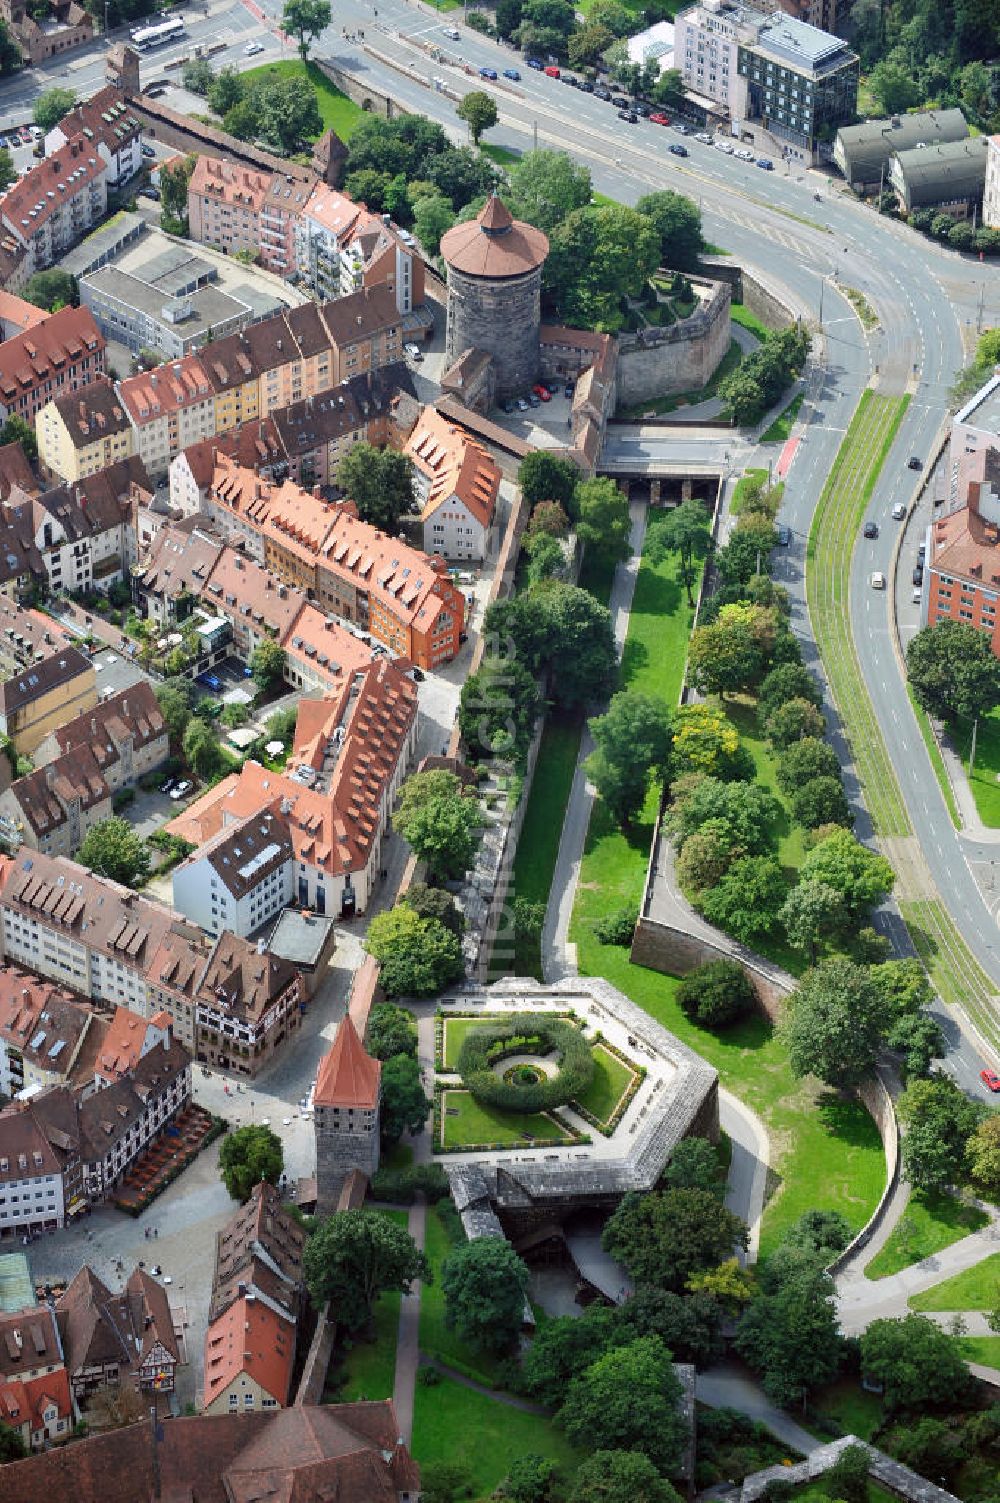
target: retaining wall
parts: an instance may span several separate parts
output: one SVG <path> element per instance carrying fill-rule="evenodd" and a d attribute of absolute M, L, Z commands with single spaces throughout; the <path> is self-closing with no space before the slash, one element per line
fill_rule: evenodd
<path fill-rule="evenodd" d="M 939 1487 L 874 1447 L 850 1435 L 826 1445 L 818 1446 L 803 1462 L 791 1467 L 780 1464 L 749 1475 L 743 1481 L 739 1503 L 753 1503 L 765 1496 L 769 1483 L 778 1480 L 796 1486 L 815 1480 L 835 1465 L 843 1451 L 852 1446 L 860 1445 L 868 1452 L 870 1459 L 869 1475 L 875 1481 L 908 1503 L 959 1503 L 954 1495 Z"/>
<path fill-rule="evenodd" d="M 391 96 L 372 84 L 361 81 L 349 72 L 328 60 L 312 58 L 316 65 L 332 84 L 362 109 L 388 119 L 393 119 L 400 115 L 410 113 Z"/>
<path fill-rule="evenodd" d="M 689 317 L 664 328 L 619 336 L 617 371 L 617 398 L 620 405 L 633 406 L 660 396 L 699 389 L 706 385 L 728 351 L 730 340 L 730 290 L 724 281 L 694 277 L 690 280 L 697 285 L 712 288 L 711 296 Z"/>
<path fill-rule="evenodd" d="M 779 292 L 757 274 L 728 257 L 703 256 L 700 260 L 701 267 L 714 279 L 725 283 L 730 287 L 732 300 L 741 302 L 769 326 L 777 328 L 790 327 L 796 320 L 796 316 L 780 296 Z"/>
<path fill-rule="evenodd" d="M 319 1312 L 316 1327 L 305 1362 L 293 1406 L 318 1405 L 321 1401 L 336 1336 L 336 1323 L 330 1318 L 330 1304 L 328 1300 Z"/>

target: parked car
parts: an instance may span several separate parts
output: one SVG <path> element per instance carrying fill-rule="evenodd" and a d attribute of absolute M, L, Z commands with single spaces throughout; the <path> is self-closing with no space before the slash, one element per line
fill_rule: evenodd
<path fill-rule="evenodd" d="M 922 565 L 924 564 L 926 555 L 926 543 L 921 543 L 918 547 L 917 554 L 918 562 Z"/>
<path fill-rule="evenodd" d="M 458 29 L 454 27 L 444 27 L 443 30 L 445 36 L 452 40 L 456 41 L 460 40 L 460 33 Z"/>
<path fill-rule="evenodd" d="M 669 147 L 670 153 L 685 158 L 689 156 L 688 149 L 683 145 L 679 143 L 671 143 Z"/>
<path fill-rule="evenodd" d="M 901 520 L 905 518 L 906 514 L 906 507 L 904 502 L 896 502 L 892 509 L 892 516 L 894 520 Z"/>
<path fill-rule="evenodd" d="M 198 681 L 206 687 L 217 693 L 221 691 L 223 686 L 221 681 L 214 673 L 207 672 L 199 675 Z"/>
<path fill-rule="evenodd" d="M 626 123 L 635 124 L 639 123 L 639 116 L 633 111 L 622 109 L 618 111 L 618 118 Z"/>
<path fill-rule="evenodd" d="M 169 795 L 172 801 L 178 801 L 191 791 L 193 784 L 190 780 L 182 780 L 174 786 Z"/>
<path fill-rule="evenodd" d="M 524 412 L 528 410 L 529 405 L 526 399 L 522 397 L 517 397 L 517 407 L 519 411 Z"/>
<path fill-rule="evenodd" d="M 503 76 L 508 79 L 514 81 L 521 81 L 521 75 L 518 69 L 514 68 L 509 68 L 504 70 L 503 71 Z"/>
<path fill-rule="evenodd" d="M 541 404 L 541 400 L 532 389 L 528 394 L 527 398 L 529 405 L 533 408 L 538 408 Z"/>
<path fill-rule="evenodd" d="M 912 572 L 912 582 L 914 586 L 922 586 L 923 574 L 923 565 L 918 563 L 914 568 Z"/>
<path fill-rule="evenodd" d="M 914 455 L 908 461 L 908 469 L 915 471 L 920 471 L 922 468 L 922 462 L 920 458 Z"/>
<path fill-rule="evenodd" d="M 507 399 L 502 403 L 503 411 L 507 414 L 512 414 L 515 410 L 515 405 L 512 399 Z"/>
<path fill-rule="evenodd" d="M 20 127 L 19 134 L 19 139 L 22 144 L 31 144 L 33 138 L 30 130 L 27 125 Z"/>
<path fill-rule="evenodd" d="M 711 145 L 713 138 L 708 132 L 700 131 L 695 134 L 695 139 L 702 143 Z"/>
<path fill-rule="evenodd" d="M 879 529 L 877 523 L 872 520 L 868 520 L 864 525 L 863 534 L 866 539 L 876 539 L 879 535 Z"/>
<path fill-rule="evenodd" d="M 412 360 L 417 363 L 423 361 L 423 354 L 415 343 L 409 342 L 404 345 L 404 353 Z"/>
<path fill-rule="evenodd" d="M 144 143 L 141 147 L 141 154 L 144 158 L 151 159 L 155 159 L 156 154 L 153 147 Z"/>
<path fill-rule="evenodd" d="M 669 116 L 661 113 L 654 113 L 649 116 L 650 123 L 660 126 L 669 126 L 671 122 Z"/>
<path fill-rule="evenodd" d="M 138 196 L 144 197 L 159 201 L 161 197 L 159 189 L 151 185 L 147 185 L 139 190 Z"/>
<path fill-rule="evenodd" d="M 551 401 L 551 395 L 546 386 L 541 383 L 537 383 L 532 389 L 532 393 L 543 403 L 547 403 Z"/>
<path fill-rule="evenodd" d="M 750 150 L 746 148 L 734 148 L 734 155 L 739 159 L 748 162 L 754 161 L 754 153 Z"/>
<path fill-rule="evenodd" d="M 773 163 L 770 159 L 761 157 L 757 159 L 756 165 L 763 170 L 768 171 L 773 171 Z"/>
<path fill-rule="evenodd" d="M 540 60 L 532 58 L 528 60 L 528 66 L 532 69 L 538 71 L 544 71 L 544 65 Z"/>
<path fill-rule="evenodd" d="M 728 155 L 732 155 L 734 150 L 731 143 L 720 137 L 715 139 L 713 143 L 716 149 Z"/>
<path fill-rule="evenodd" d="M 639 116 L 643 118 L 647 118 L 651 117 L 653 111 L 651 106 L 642 101 L 637 101 L 634 105 L 634 109 Z"/>
<path fill-rule="evenodd" d="M 165 794 L 169 794 L 175 786 L 175 779 L 168 777 L 161 783 L 159 791 Z"/>
<path fill-rule="evenodd" d="M 481 67 L 479 70 L 480 77 L 487 80 L 495 81 L 498 77 L 497 70 L 490 67 Z"/>
<path fill-rule="evenodd" d="M 579 82 L 575 75 L 569 74 L 562 74 L 561 81 L 565 84 L 573 87 L 577 87 Z"/>
<path fill-rule="evenodd" d="M 884 573 L 878 571 L 871 574 L 871 588 L 878 590 L 884 590 L 886 587 L 886 579 Z"/>
<path fill-rule="evenodd" d="M 917 587 L 913 589 L 912 596 L 912 604 L 921 604 L 923 596 L 922 587 Z"/>
<path fill-rule="evenodd" d="M 595 94 L 595 85 L 590 80 L 581 80 L 580 85 L 579 84 L 581 91 L 591 94 Z"/>
<path fill-rule="evenodd" d="M 609 90 L 603 86 L 595 86 L 593 91 L 594 97 L 605 102 L 610 101 L 612 97 Z"/>
<path fill-rule="evenodd" d="M 556 79 L 561 78 L 561 71 L 559 67 L 555 65 L 547 65 L 543 70 L 546 76 Z"/>
<path fill-rule="evenodd" d="M 985 1067 L 980 1073 L 980 1077 L 982 1081 L 991 1092 L 1000 1092 L 1000 1074 L 993 1070 Z"/>
<path fill-rule="evenodd" d="M 681 136 L 686 136 L 692 133 L 691 128 L 682 122 L 676 122 L 675 128 Z"/>

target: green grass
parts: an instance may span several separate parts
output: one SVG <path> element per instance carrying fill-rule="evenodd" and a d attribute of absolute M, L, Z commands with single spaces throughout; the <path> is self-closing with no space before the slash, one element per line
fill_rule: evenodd
<path fill-rule="evenodd" d="M 707 400 L 715 396 L 721 383 L 739 366 L 743 358 L 743 353 L 737 341 L 733 338 L 725 355 L 711 378 L 702 388 L 662 397 L 619 409 L 618 416 L 625 419 L 637 419 L 648 413 L 662 415 L 670 413 L 683 407 Z"/>
<path fill-rule="evenodd" d="M 486 143 L 481 143 L 479 151 L 495 164 L 505 169 L 515 166 L 520 162 L 523 154 L 522 152 L 505 146 Z"/>
<path fill-rule="evenodd" d="M 911 1196 L 903 1216 L 882 1248 L 865 1269 L 866 1277 L 876 1280 L 892 1275 L 940 1251 L 987 1224 L 988 1216 L 974 1206 L 966 1204 L 946 1193 L 924 1194 L 916 1190 Z M 951 1308 L 934 1306 L 914 1306 L 920 1308 Z"/>
<path fill-rule="evenodd" d="M 525 1413 L 446 1379 L 432 1387 L 416 1384 L 412 1452 L 420 1465 L 440 1461 L 459 1462 L 468 1470 L 474 1499 L 487 1499 L 505 1478 L 513 1461 L 530 1454 L 550 1457 L 568 1472 L 573 1472 L 580 1458 L 547 1416 Z"/>
<path fill-rule="evenodd" d="M 771 327 L 742 303 L 735 301 L 731 303 L 730 312 L 732 321 L 740 325 L 754 334 L 763 341 L 767 334 L 771 331 Z"/>
<path fill-rule="evenodd" d="M 300 59 L 289 59 L 250 69 L 241 76 L 248 84 L 256 79 L 276 76 L 282 79 L 294 78 L 309 81 L 316 90 L 318 106 L 324 132 L 332 128 L 343 141 L 348 141 L 355 128 L 365 116 L 365 112 L 332 84 L 314 62 L 303 63 Z"/>
<path fill-rule="evenodd" d="M 554 712 L 549 716 L 544 729 L 513 870 L 513 896 L 543 904 L 547 902 L 557 858 L 563 817 L 571 788 L 580 744 L 582 721 L 577 717 L 568 717 Z"/>
<path fill-rule="evenodd" d="M 448 1112 L 443 1118 L 444 1142 L 451 1147 L 475 1146 L 493 1143 L 509 1146 L 530 1146 L 531 1140 L 558 1143 L 574 1141 L 571 1131 L 554 1113 L 518 1113 L 496 1109 L 478 1101 L 468 1091 L 450 1090 L 444 1094 L 442 1110 Z"/>
<path fill-rule="evenodd" d="M 858 529 L 882 467 L 908 405 L 909 398 L 887 398 L 866 389 L 850 424 L 816 508 L 807 546 L 807 589 L 811 620 L 834 698 L 846 729 L 869 811 L 879 835 L 912 835 L 912 828 L 861 671 L 853 638 L 849 602 L 850 564 Z"/>
<path fill-rule="evenodd" d="M 853 1434 L 862 1440 L 870 1440 L 884 1419 L 884 1407 L 881 1399 L 876 1394 L 863 1390 L 858 1379 L 845 1377 L 819 1390 L 813 1398 L 812 1407 L 817 1414 L 834 1423 L 844 1434 Z"/>
<path fill-rule="evenodd" d="M 981 1336 L 971 1337 L 967 1336 L 960 1338 L 960 1345 L 966 1360 L 996 1369 L 1000 1369 L 1000 1336 Z"/>
<path fill-rule="evenodd" d="M 956 829 L 962 828 L 950 779 L 947 773 L 939 746 L 926 713 L 917 702 L 908 683 L 907 691 L 916 720 L 951 820 Z"/>
<path fill-rule="evenodd" d="M 867 331 L 878 327 L 879 321 L 877 314 L 868 299 L 859 290 L 849 286 L 842 286 L 842 291 L 855 310 L 863 326 Z"/>
<path fill-rule="evenodd" d="M 811 1207 L 841 1209 L 853 1229 L 859 1229 L 871 1214 L 884 1188 L 886 1166 L 875 1122 L 858 1102 L 841 1100 L 814 1081 L 795 1081 L 782 1046 L 765 1018 L 753 1017 L 718 1035 L 693 1025 L 676 1003 L 677 980 L 631 963 L 625 948 L 600 945 L 593 933 L 593 922 L 626 903 L 638 904 L 641 898 L 657 804 L 655 793 L 627 835 L 615 827 L 600 800 L 593 807 L 569 936 L 577 945 L 580 973 L 603 977 L 717 1067 L 724 1084 L 757 1111 L 768 1128 L 771 1144 L 772 1172 L 761 1237 L 762 1253 L 772 1249 L 786 1228 Z M 622 665 L 622 682 L 637 691 L 659 694 L 671 704 L 678 702 L 692 617 L 676 577 L 676 559 L 671 555 L 655 566 L 644 556 L 640 567 Z"/>
<path fill-rule="evenodd" d="M 606 1123 L 610 1120 L 620 1100 L 636 1076 L 636 1072 L 630 1068 L 602 1044 L 598 1043 L 591 1048 L 595 1066 L 594 1076 L 587 1090 L 575 1099 L 601 1122 Z"/>
<path fill-rule="evenodd" d="M 330 1402 L 379 1401 L 393 1396 L 397 1341 L 401 1296 L 398 1291 L 390 1291 L 381 1295 L 376 1305 L 374 1337 L 370 1340 L 356 1339 L 350 1349 L 342 1349 L 342 1360 L 334 1370 Z M 405 1228 L 408 1220 L 406 1211 L 385 1210 L 380 1212 L 385 1218 Z"/>
<path fill-rule="evenodd" d="M 766 468 L 758 467 L 751 467 L 746 469 L 734 488 L 733 496 L 730 505 L 730 512 L 734 515 L 739 515 L 742 508 L 747 490 L 754 486 L 765 484 L 768 472 Z"/>
<path fill-rule="evenodd" d="M 443 1220 L 437 1209 L 431 1206 L 427 1211 L 424 1251 L 432 1271 L 433 1283 L 422 1284 L 419 1324 L 419 1343 L 421 1351 L 436 1356 L 443 1362 L 455 1364 L 479 1381 L 489 1386 L 498 1385 L 501 1369 L 499 1361 L 488 1354 L 481 1353 L 468 1346 L 445 1322 L 445 1303 L 440 1281 L 441 1266 L 453 1246 L 465 1244 L 465 1235 L 458 1218 L 454 1217 L 454 1228 Z M 417 1384 L 418 1401 L 423 1389 Z M 453 1455 L 456 1438 L 452 1435 Z"/>
<path fill-rule="evenodd" d="M 772 825 L 771 834 L 776 839 L 778 859 L 790 879 L 794 879 L 806 855 L 805 832 L 801 826 L 795 823 L 788 810 L 785 796 L 778 786 L 776 760 L 759 720 L 756 701 L 748 697 L 741 696 L 717 701 L 719 706 L 738 730 L 743 744 L 750 753 L 755 765 L 757 782 L 771 793 L 782 806 L 785 814 Z"/>
<path fill-rule="evenodd" d="M 980 718 L 976 739 L 975 763 L 969 782 L 979 816 L 988 827 L 1000 827 L 1000 718 L 995 711 Z M 972 723 L 962 719 L 951 734 L 956 753 L 960 756 L 967 775 L 971 748 Z"/>
<path fill-rule="evenodd" d="M 993 1003 L 996 988 L 972 956 L 940 898 L 898 899 L 898 905 L 917 953 L 927 969 L 941 998 L 948 1004 L 963 1006 L 987 1038 L 1000 1043 Z"/>
<path fill-rule="evenodd" d="M 994 1253 L 987 1256 L 977 1264 L 911 1297 L 909 1303 L 912 1309 L 920 1311 L 943 1311 L 947 1312 L 992 1311 L 1000 1302 L 1000 1254 Z M 983 1214 L 980 1225 L 985 1224 L 988 1218 Z"/>
<path fill-rule="evenodd" d="M 766 443 L 783 443 L 788 439 L 801 407 L 804 400 L 804 393 L 799 393 L 775 420 L 771 424 L 761 436 L 760 441 Z"/>

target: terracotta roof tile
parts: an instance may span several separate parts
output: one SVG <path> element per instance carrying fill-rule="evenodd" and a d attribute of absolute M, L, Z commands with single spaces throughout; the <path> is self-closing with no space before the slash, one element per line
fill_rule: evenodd
<path fill-rule="evenodd" d="M 316 1106 L 340 1107 L 373 1110 L 378 1103 L 381 1073 L 381 1063 L 366 1053 L 349 1012 L 340 1023 L 333 1045 L 320 1064 L 314 1096 Z"/>

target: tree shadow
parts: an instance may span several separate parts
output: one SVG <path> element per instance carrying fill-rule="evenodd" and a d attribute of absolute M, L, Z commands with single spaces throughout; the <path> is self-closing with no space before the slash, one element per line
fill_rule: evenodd
<path fill-rule="evenodd" d="M 858 1147 L 870 1146 L 873 1131 L 877 1134 L 877 1127 L 867 1110 L 857 1098 L 845 1096 L 833 1090 L 824 1090 L 817 1099 L 816 1108 L 824 1128 L 829 1134 L 850 1145 Z"/>

